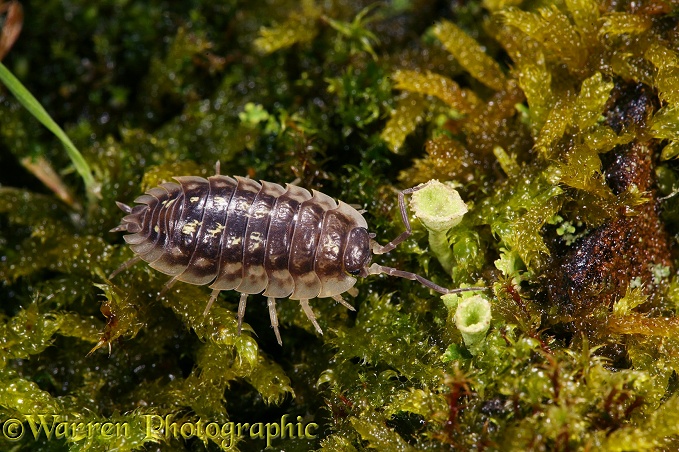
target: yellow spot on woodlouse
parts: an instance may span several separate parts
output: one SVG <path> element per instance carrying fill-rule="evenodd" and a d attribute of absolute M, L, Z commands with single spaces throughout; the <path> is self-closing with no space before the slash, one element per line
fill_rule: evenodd
<path fill-rule="evenodd" d="M 199 201 L 200 197 L 196 196 L 190 198 L 190 202 L 194 203 Z"/>
<path fill-rule="evenodd" d="M 158 225 L 155 225 L 154 227 L 154 231 L 157 233 L 159 233 L 159 229 L 160 230 Z"/>
<path fill-rule="evenodd" d="M 270 209 L 263 205 L 256 205 L 251 213 L 251 218 L 258 219 L 264 218 L 265 217 L 270 214 Z"/>
<path fill-rule="evenodd" d="M 210 234 L 210 235 L 214 237 L 218 235 L 224 230 L 225 226 L 220 223 L 217 223 L 217 225 L 215 229 L 210 229 L 206 231 Z"/>
<path fill-rule="evenodd" d="M 253 249 L 255 249 L 259 248 L 259 246 L 263 244 L 263 234 L 260 232 L 252 232 L 249 238 L 250 242 L 249 246 Z"/>
<path fill-rule="evenodd" d="M 226 207 L 228 203 L 226 197 L 216 196 L 213 199 L 213 203 L 216 207 L 221 208 L 222 208 Z"/>
<path fill-rule="evenodd" d="M 185 224 L 182 229 L 182 233 L 187 235 L 191 235 L 195 233 L 197 229 L 203 223 L 196 220 L 194 220 L 190 222 Z"/>

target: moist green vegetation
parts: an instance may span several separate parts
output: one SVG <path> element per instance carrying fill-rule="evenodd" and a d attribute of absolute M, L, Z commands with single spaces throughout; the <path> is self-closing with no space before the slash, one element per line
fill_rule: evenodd
<path fill-rule="evenodd" d="M 488 0 L 448 9 L 440 2 L 222 2 L 47 1 L 24 4 L 24 31 L 3 61 L 63 128 L 90 167 L 93 181 L 82 177 L 59 142 L 4 87 L 0 87 L 0 423 L 18 417 L 28 433 L 17 443 L 0 434 L 1 450 L 174 450 L 263 449 L 267 440 L 247 435 L 235 442 L 145 436 L 143 415 L 173 415 L 175 422 L 277 423 L 283 415 L 318 425 L 313 438 L 274 438 L 273 448 L 289 450 L 676 450 L 679 446 L 679 281 L 672 245 L 679 236 L 679 34 L 679 15 L 668 2 L 570 0 L 546 2 Z M 412 239 L 376 261 L 426 276 L 442 286 L 485 285 L 490 290 L 442 299 L 416 282 L 377 276 L 358 282 L 355 314 L 327 298 L 311 302 L 325 334 L 319 337 L 295 301 L 278 302 L 283 348 L 276 345 L 263 296 L 250 296 L 242 335 L 237 335 L 237 292 L 222 293 L 206 317 L 202 315 L 210 289 L 179 283 L 159 298 L 166 277 L 140 263 L 110 280 L 106 277 L 132 254 L 119 235 L 108 232 L 122 216 L 114 201 L 130 202 L 142 192 L 176 175 L 211 175 L 218 160 L 223 173 L 302 185 L 364 207 L 371 230 L 382 244 L 403 231 L 394 191 L 434 179 L 454 184 L 469 209 L 459 224 L 438 236 L 451 247 L 443 267 L 430 252 L 425 228 L 414 218 Z M 130 433 L 109 439 L 99 430 L 86 438 L 33 438 L 25 415 L 58 414 L 68 422 L 126 422 Z M 492 320 L 485 339 L 475 336 L 472 352 L 455 324 L 458 303 L 480 294 L 490 302 Z"/>

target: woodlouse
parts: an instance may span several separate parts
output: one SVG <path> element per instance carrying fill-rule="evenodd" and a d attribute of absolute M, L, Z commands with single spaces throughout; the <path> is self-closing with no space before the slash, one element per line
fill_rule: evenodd
<path fill-rule="evenodd" d="M 288 184 L 284 187 L 274 183 L 220 175 L 218 165 L 216 175 L 206 178 L 192 176 L 174 177 L 175 181 L 151 189 L 133 201 L 139 205 L 132 207 L 117 201 L 118 207 L 127 214 L 111 232 L 124 231 L 131 233 L 123 237 L 136 255 L 116 270 L 110 278 L 142 260 L 155 269 L 172 276 L 163 290 L 169 289 L 177 280 L 198 285 L 210 284 L 213 291 L 204 312 L 205 316 L 221 290 L 235 290 L 241 293 L 237 319 L 240 334 L 248 294 L 263 293 L 268 299 L 270 318 L 278 343 L 282 345 L 275 305 L 277 297 L 299 300 L 301 307 L 318 332 L 322 331 L 308 302 L 314 298 L 331 297 L 349 309 L 354 310 L 340 295 L 353 289 L 357 277 L 384 273 L 417 281 L 440 293 L 454 293 L 482 288 L 446 289 L 416 274 L 376 264 L 370 265 L 371 253 L 382 254 L 393 249 L 411 234 L 404 197 L 420 188 L 406 189 L 398 194 L 402 221 L 407 229 L 394 240 L 383 246 L 373 240 L 375 234 L 368 234 L 366 221 L 358 211 L 342 201 L 338 203 L 323 193 Z"/>

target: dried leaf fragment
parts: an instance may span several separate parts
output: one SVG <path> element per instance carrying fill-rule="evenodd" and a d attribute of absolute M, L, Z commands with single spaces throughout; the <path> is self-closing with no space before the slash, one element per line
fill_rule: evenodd
<path fill-rule="evenodd" d="M 11 1 L 7 3 L 0 3 L 0 14 L 6 13 L 6 17 L 2 29 L 0 29 L 0 62 L 11 48 L 16 41 L 21 31 L 23 23 L 23 10 L 21 4 L 17 1 Z"/>

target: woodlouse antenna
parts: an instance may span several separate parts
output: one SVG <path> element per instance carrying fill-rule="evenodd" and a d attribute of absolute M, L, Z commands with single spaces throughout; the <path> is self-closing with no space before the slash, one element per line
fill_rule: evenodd
<path fill-rule="evenodd" d="M 423 285 L 433 290 L 442 294 L 447 294 L 458 293 L 468 291 L 475 291 L 486 290 L 489 288 L 483 287 L 475 287 L 451 289 L 445 288 L 436 284 L 433 282 L 417 274 L 390 267 L 383 266 L 373 263 L 367 270 L 368 275 L 387 274 L 391 276 L 394 276 L 411 280 L 415 280 L 419 282 Z"/>
<path fill-rule="evenodd" d="M 385 245 L 383 246 L 374 241 L 372 243 L 372 250 L 373 254 L 384 254 L 392 250 L 397 246 L 408 238 L 412 233 L 411 225 L 408 219 L 407 210 L 405 203 L 405 195 L 413 193 L 424 187 L 423 186 L 419 186 L 400 191 L 398 194 L 398 200 L 402 221 L 406 230 L 393 240 Z"/>
<path fill-rule="evenodd" d="M 475 287 L 451 289 L 445 288 L 417 274 L 373 263 L 369 268 L 365 269 L 368 275 L 386 274 L 411 280 L 415 280 L 427 287 L 442 294 L 448 294 L 469 291 L 475 291 L 486 290 L 489 288 L 481 287 Z M 398 199 L 401 216 L 402 221 L 406 230 L 390 242 L 383 246 L 371 239 L 371 246 L 372 252 L 377 255 L 387 253 L 404 241 L 412 234 L 412 229 L 408 217 L 407 208 L 405 202 L 405 195 L 411 194 L 425 187 L 427 185 L 421 185 L 398 192 Z"/>

